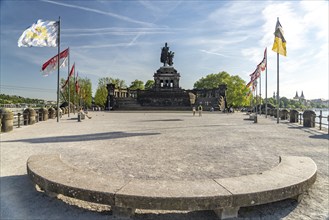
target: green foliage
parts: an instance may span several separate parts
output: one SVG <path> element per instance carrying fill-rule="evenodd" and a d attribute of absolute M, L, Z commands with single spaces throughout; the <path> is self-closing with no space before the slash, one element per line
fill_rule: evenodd
<path fill-rule="evenodd" d="M 44 100 L 42 99 L 36 99 L 21 97 L 22 96 L 10 95 L 0 94 L 0 104 L 20 104 L 24 103 L 29 104 L 44 104 Z"/>
<path fill-rule="evenodd" d="M 126 88 L 127 88 L 127 86 L 124 80 L 119 79 L 117 78 L 118 79 L 109 78 L 111 83 L 115 84 L 115 88 L 121 89 Z"/>
<path fill-rule="evenodd" d="M 155 83 L 154 80 L 148 80 L 145 84 L 145 86 L 144 86 L 146 90 L 152 89 Z"/>
<path fill-rule="evenodd" d="M 280 100 L 280 108 L 297 109 L 306 109 L 309 107 L 305 106 L 305 103 L 298 100 L 289 99 L 285 97 L 281 97 Z M 276 98 L 271 97 L 269 98 L 268 99 L 268 103 L 276 107 L 277 106 L 277 102 Z M 314 103 L 311 102 L 309 106 L 314 108 Z M 320 108 L 323 107 L 320 103 Z M 265 103 L 265 102 L 266 101 L 262 102 Z M 325 109 L 325 106 L 324 107 Z"/>
<path fill-rule="evenodd" d="M 74 104 L 75 106 L 78 102 L 79 104 L 75 90 L 75 85 L 74 78 L 71 77 L 69 83 L 64 87 L 66 88 L 61 89 L 60 102 L 68 102 L 69 100 L 69 95 L 70 97 L 70 102 Z M 66 79 L 64 79 L 62 78 L 60 82 L 60 89 L 65 83 Z"/>
<path fill-rule="evenodd" d="M 328 106 L 324 104 L 319 103 L 315 103 L 311 102 L 310 104 L 312 108 L 328 108 Z"/>
<path fill-rule="evenodd" d="M 107 85 L 111 83 L 115 85 L 115 88 L 120 89 L 125 88 L 127 87 L 124 80 L 111 78 L 112 77 L 104 77 L 99 79 L 98 86 L 95 94 L 94 101 L 96 105 L 104 108 L 106 105 L 107 98 L 108 94 Z"/>
<path fill-rule="evenodd" d="M 106 103 L 108 94 L 108 91 L 106 87 L 99 87 L 96 91 L 94 99 L 95 105 L 99 106 L 103 108 L 105 108 Z"/>
<path fill-rule="evenodd" d="M 137 80 L 137 79 L 133 81 L 129 87 L 129 89 L 134 90 L 139 90 L 137 89 L 144 90 L 144 82 L 140 80 Z"/>
<path fill-rule="evenodd" d="M 107 84 L 113 83 L 114 81 L 115 80 L 110 77 L 102 77 L 104 78 L 100 78 L 98 84 L 98 88 L 102 87 L 106 88 Z M 119 79 L 118 80 L 119 82 Z"/>
<path fill-rule="evenodd" d="M 92 103 L 92 84 L 89 78 L 82 78 L 78 77 L 78 82 L 80 89 L 80 91 L 78 95 L 75 90 L 75 85 L 74 78 L 70 78 L 70 85 L 66 85 L 66 86 L 61 92 L 61 96 L 60 98 L 61 102 L 65 102 L 64 101 L 68 102 L 69 96 L 70 93 L 70 102 L 77 106 L 81 104 L 82 106 L 87 107 L 91 107 Z M 61 81 L 60 86 L 62 87 L 64 84 L 66 80 L 62 78 Z"/>
<path fill-rule="evenodd" d="M 210 89 L 217 88 L 222 84 L 226 84 L 226 82 L 230 76 L 227 72 L 221 72 L 217 74 L 210 74 L 205 77 L 203 77 L 194 84 L 194 88 L 199 89 Z"/>
<path fill-rule="evenodd" d="M 83 79 L 81 78 L 78 79 L 80 88 L 79 98 L 80 97 L 82 102 L 82 106 L 87 107 L 87 108 L 91 107 L 92 103 L 92 84 L 90 79 L 86 78 Z"/>
<path fill-rule="evenodd" d="M 94 99 L 95 105 L 99 106 L 103 108 L 106 106 L 107 97 L 108 95 L 107 84 L 109 84 L 113 82 L 114 80 L 112 78 L 108 77 L 104 77 L 99 79 L 98 86 L 95 95 Z"/>
<path fill-rule="evenodd" d="M 226 98 L 228 106 L 239 107 L 245 106 L 249 106 L 250 104 L 250 98 L 252 97 L 247 97 L 246 94 L 247 94 L 249 89 L 245 87 L 246 83 L 246 82 L 238 76 L 237 75 L 233 76 L 229 75 L 228 73 L 223 71 L 217 74 L 210 74 L 205 77 L 203 77 L 194 84 L 194 88 L 199 89 L 205 88 L 208 89 L 218 88 L 220 84 L 225 84 L 227 85 Z"/>

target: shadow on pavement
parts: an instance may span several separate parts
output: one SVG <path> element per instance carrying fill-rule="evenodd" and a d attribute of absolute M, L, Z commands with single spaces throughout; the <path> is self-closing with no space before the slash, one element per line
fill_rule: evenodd
<path fill-rule="evenodd" d="M 59 136 L 40 138 L 21 139 L 8 141 L 2 141 L 5 142 L 22 142 L 35 143 L 39 143 L 70 142 L 88 141 L 103 140 L 107 140 L 111 139 L 124 138 L 138 136 L 142 136 L 157 135 L 161 133 L 137 133 L 117 132 L 103 132 L 105 133 L 85 134 L 77 135 L 63 136 Z"/>
<path fill-rule="evenodd" d="M 321 139 L 328 139 L 328 134 L 325 134 L 318 129 L 320 128 L 314 128 L 304 127 L 300 125 L 290 124 L 289 124 L 288 128 L 290 129 L 294 129 L 303 131 L 312 135 L 313 136 L 309 136 L 310 138 Z"/>
<path fill-rule="evenodd" d="M 75 206 L 70 206 L 55 198 L 48 197 L 43 193 L 37 192 L 27 175 L 19 175 L 17 176 L 8 176 L 0 178 L 1 184 L 0 198 L 1 200 L 1 212 L 0 219 L 87 219 L 108 219 L 108 217 L 102 213 L 93 212 L 82 209 Z"/>
<path fill-rule="evenodd" d="M 1 200 L 1 219 L 108 219 L 122 220 L 121 218 L 111 215 L 111 212 L 96 212 L 83 209 L 73 205 L 70 205 L 56 198 L 52 198 L 41 192 L 37 192 L 27 175 L 20 175 L 16 176 L 8 176 L 0 178 L 1 182 L 1 192 L 0 196 Z M 256 218 L 281 219 L 286 216 L 297 207 L 297 202 L 290 199 L 269 204 L 250 207 L 241 208 L 239 212 L 239 219 L 251 219 Z M 138 213 L 131 219 L 156 220 L 206 220 L 218 219 L 213 211 L 193 211 L 180 213 L 178 212 L 162 212 L 158 213 Z"/>
<path fill-rule="evenodd" d="M 138 122 L 170 122 L 181 121 L 185 121 L 181 119 L 158 119 L 156 120 L 142 120 Z"/>
<path fill-rule="evenodd" d="M 320 135 L 316 135 L 310 136 L 310 138 L 317 139 L 325 139 L 329 140 L 329 134 L 318 134 Z"/>

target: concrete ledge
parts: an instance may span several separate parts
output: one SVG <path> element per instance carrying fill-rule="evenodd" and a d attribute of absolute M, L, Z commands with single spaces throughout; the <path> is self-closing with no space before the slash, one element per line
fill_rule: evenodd
<path fill-rule="evenodd" d="M 129 182 L 129 180 L 123 180 L 113 179 L 107 176 L 102 176 L 95 173 L 81 171 L 62 162 L 59 155 L 34 155 L 29 158 L 27 162 L 27 172 L 33 182 L 39 186 L 43 190 L 47 192 L 51 192 L 91 202 L 115 206 L 115 200 L 114 196 L 117 191 Z"/>
<path fill-rule="evenodd" d="M 186 180 L 179 181 L 169 180 L 148 180 L 132 179 L 128 180 L 111 178 L 110 176 L 101 175 L 91 172 L 81 171 L 62 162 L 59 155 L 34 155 L 29 158 L 27 162 L 27 171 L 32 181 L 42 189 L 48 193 L 55 193 L 91 202 L 110 205 L 114 214 L 130 216 L 134 214 L 135 209 L 172 210 L 214 210 L 217 215 L 221 218 L 226 218 L 237 217 L 239 208 L 242 207 L 263 204 L 283 200 L 289 198 L 301 198 L 301 194 L 307 190 L 316 180 L 317 167 L 311 158 L 303 157 L 295 157 L 291 156 L 280 158 L 280 162 L 278 166 L 262 173 L 230 178 L 210 179 L 190 181 Z"/>

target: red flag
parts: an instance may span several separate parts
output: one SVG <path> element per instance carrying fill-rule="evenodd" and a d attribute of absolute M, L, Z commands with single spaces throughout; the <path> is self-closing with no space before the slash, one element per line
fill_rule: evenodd
<path fill-rule="evenodd" d="M 261 72 L 258 64 L 257 67 L 255 71 L 251 74 L 250 73 L 251 80 L 250 81 L 252 82 L 258 79 L 260 75 Z"/>
<path fill-rule="evenodd" d="M 73 74 L 74 73 L 75 63 L 74 63 L 72 67 L 68 77 L 66 81 L 62 87 L 62 89 L 65 88 L 68 83 L 70 78 Z"/>
<path fill-rule="evenodd" d="M 49 73 L 57 69 L 58 69 L 58 55 L 56 55 L 43 64 L 41 71 L 43 72 L 43 75 L 47 76 Z M 67 48 L 67 49 L 61 52 L 60 55 L 60 67 L 65 67 L 67 64 L 68 56 L 69 52 L 69 48 Z"/>
<path fill-rule="evenodd" d="M 263 71 L 266 69 L 267 65 L 267 55 L 266 57 L 267 51 L 267 47 L 264 52 L 264 57 L 261 63 L 258 65 L 262 72 Z"/>
<path fill-rule="evenodd" d="M 76 80 L 75 84 L 76 92 L 79 93 L 80 89 L 78 82 L 78 72 L 77 74 Z"/>
<path fill-rule="evenodd" d="M 69 79 L 69 76 L 66 81 L 62 87 L 60 88 L 64 89 L 68 83 Z"/>
<path fill-rule="evenodd" d="M 75 62 L 72 67 L 68 77 L 70 78 L 73 74 L 75 70 Z"/>
<path fill-rule="evenodd" d="M 256 91 L 255 90 L 257 86 L 257 81 L 255 80 L 252 84 L 252 91 Z"/>
<path fill-rule="evenodd" d="M 251 81 L 247 83 L 246 87 L 248 88 L 252 85 L 253 81 Z"/>

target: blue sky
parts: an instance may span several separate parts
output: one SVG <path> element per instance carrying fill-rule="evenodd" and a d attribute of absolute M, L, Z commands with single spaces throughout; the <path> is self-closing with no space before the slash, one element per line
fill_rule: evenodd
<path fill-rule="evenodd" d="M 258 63 L 262 60 L 265 47 L 268 47 L 268 97 L 272 96 L 277 84 L 276 55 L 271 49 L 273 45 L 275 24 L 278 16 L 282 25 L 287 43 L 287 57 L 280 56 L 280 95 L 291 99 L 298 90 L 299 96 L 302 90 L 307 99 L 329 98 L 328 83 L 328 1 L 180 1 L 57 1 L 53 0 L 9 1 L 1 1 L 1 93 L 20 95 L 26 97 L 56 100 L 57 71 L 44 78 L 40 72 L 42 64 L 57 53 L 57 48 L 44 47 L 26 48 L 18 48 L 17 41 L 23 31 L 39 19 L 48 20 L 57 20 L 61 16 L 61 50 L 70 47 L 70 63 L 75 62 L 79 76 L 91 79 L 94 92 L 96 90 L 99 77 L 110 77 L 124 79 L 128 87 L 134 79 L 145 81 L 153 78 L 153 74 L 161 66 L 160 59 L 161 49 L 166 41 L 171 50 L 175 52 L 174 67 L 181 73 L 180 86 L 185 89 L 192 89 L 195 81 L 208 74 L 225 71 L 232 75 L 238 75 L 247 82 Z M 265 71 L 262 76 L 262 97 L 265 97 Z M 67 78 L 67 68 L 61 68 L 60 78 Z"/>

